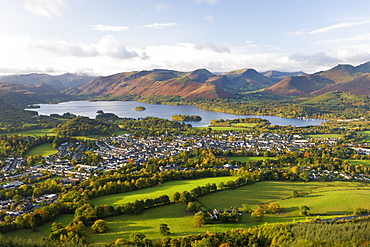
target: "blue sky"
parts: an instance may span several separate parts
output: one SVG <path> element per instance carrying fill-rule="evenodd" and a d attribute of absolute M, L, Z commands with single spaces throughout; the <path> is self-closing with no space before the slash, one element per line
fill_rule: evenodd
<path fill-rule="evenodd" d="M 245 68 L 253 68 L 260 72 L 270 70 L 315 72 L 327 69 L 339 64 L 348 64 L 357 65 L 370 61 L 370 1 L 364 0 L 309 0 L 263 0 L 257 1 L 241 0 L 59 0 L 0 0 L 0 74 L 31 73 L 59 74 L 68 72 L 107 75 L 126 71 L 145 70 L 157 68 L 190 71 L 199 68 L 206 68 L 213 72 L 223 72 Z"/>

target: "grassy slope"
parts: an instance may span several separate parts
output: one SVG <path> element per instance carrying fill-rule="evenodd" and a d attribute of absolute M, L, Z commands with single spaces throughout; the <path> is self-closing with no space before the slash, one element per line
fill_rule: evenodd
<path fill-rule="evenodd" d="M 143 233 L 150 239 L 160 239 L 163 237 L 159 233 L 159 225 L 163 223 L 168 225 L 173 236 L 182 236 L 192 234 L 205 233 L 205 228 L 195 228 L 192 223 L 193 215 L 185 211 L 185 204 L 173 204 L 150 209 L 139 215 L 122 215 L 120 216 L 107 218 L 106 220 L 110 229 L 106 233 L 100 234 L 95 234 L 90 230 L 88 233 L 88 241 L 96 243 L 102 243 L 120 238 L 129 238 L 130 233 L 134 231 Z"/>
<path fill-rule="evenodd" d="M 363 139 L 367 142 L 370 142 L 370 130 L 366 130 L 368 131 L 360 131 L 358 132 L 367 136 Z"/>
<path fill-rule="evenodd" d="M 32 156 L 35 155 L 41 154 L 43 157 L 51 155 L 57 153 L 58 151 L 57 149 L 52 147 L 51 143 L 46 143 L 35 147 L 36 148 L 33 148 L 27 152 L 25 153 L 25 157 L 32 155 Z"/>
<path fill-rule="evenodd" d="M 213 130 L 229 131 L 243 131 L 244 129 L 244 131 L 248 130 L 246 128 L 230 127 L 194 127 L 195 129 L 210 128 Z"/>
<path fill-rule="evenodd" d="M 261 160 L 274 159 L 278 159 L 274 157 L 246 157 L 242 156 L 244 157 L 228 157 L 232 160 L 240 161 L 244 162 L 242 161 L 250 161 Z"/>
<path fill-rule="evenodd" d="M 350 163 L 354 165 L 359 165 L 370 166 L 370 160 L 348 160 L 349 162 Z"/>
<path fill-rule="evenodd" d="M 50 136 L 55 136 L 55 135 L 52 128 L 48 129 L 38 129 L 26 131 L 15 132 L 11 133 L 5 133 L 2 135 L 16 135 L 31 136 L 35 136 L 35 137 L 47 135 Z"/>
<path fill-rule="evenodd" d="M 232 206 L 241 207 L 242 204 L 247 204 L 252 206 L 252 208 L 257 208 L 257 204 L 275 201 L 280 204 L 285 212 L 294 215 L 298 215 L 298 207 L 302 205 L 313 207 L 312 214 L 351 214 L 355 207 L 367 207 L 366 203 L 370 204 L 370 185 L 361 183 L 351 182 L 292 182 L 270 181 L 264 181 L 248 186 L 244 186 L 233 190 L 223 191 L 198 198 L 203 204 L 210 208 L 228 208 Z M 300 192 L 308 192 L 309 194 L 305 196 L 297 198 L 293 198 L 280 200 L 289 196 L 294 189 Z"/>
<path fill-rule="evenodd" d="M 339 134 L 313 134 L 311 135 L 304 135 L 305 138 L 339 138 L 343 136 Z"/>
<path fill-rule="evenodd" d="M 230 180 L 235 180 L 237 177 L 216 177 L 214 178 L 209 178 L 189 180 L 170 181 L 170 182 L 163 183 L 160 187 L 158 186 L 130 192 L 110 195 L 105 196 L 92 199 L 92 203 L 95 205 L 106 205 L 104 204 L 113 205 L 117 205 L 129 202 L 134 202 L 135 200 L 139 200 L 149 198 L 155 198 L 163 195 L 167 195 L 171 198 L 174 192 L 190 191 L 192 189 L 198 186 L 202 186 L 208 183 L 214 183 L 219 184 L 222 180 L 222 182 L 226 182 Z"/>
<path fill-rule="evenodd" d="M 50 233 L 51 224 L 54 222 L 58 222 L 63 224 L 65 226 L 70 222 L 73 220 L 73 214 L 64 214 L 66 215 L 61 215 L 54 220 L 55 221 L 48 222 L 38 227 L 36 232 L 32 232 L 32 230 L 30 229 L 24 229 L 11 232 L 5 233 L 2 235 L 9 237 L 30 238 L 39 240 L 42 236 L 43 236 L 47 237 Z"/>
<path fill-rule="evenodd" d="M 302 205 L 306 205 L 311 208 L 311 216 L 307 218 L 309 220 L 314 219 L 319 213 L 321 218 L 332 218 L 338 215 L 350 214 L 355 207 L 367 207 L 370 203 L 370 185 L 362 183 L 350 182 L 305 182 L 269 181 L 264 181 L 251 185 L 244 186 L 234 190 L 227 190 L 214 193 L 198 198 L 202 203 L 210 208 L 224 209 L 234 205 L 242 209 L 241 205 L 245 203 L 251 205 L 253 209 L 257 208 L 257 204 L 275 201 L 281 205 L 284 212 L 278 215 L 266 214 L 262 222 L 257 222 L 248 215 L 244 215 L 240 224 L 210 224 L 202 228 L 195 228 L 192 223 L 193 215 L 185 211 L 186 205 L 181 203 L 162 206 L 146 210 L 142 214 L 136 215 L 122 215 L 105 219 L 110 228 L 106 233 L 100 234 L 96 234 L 91 231 L 89 227 L 86 229 L 87 233 L 88 241 L 94 243 L 104 243 L 108 241 L 112 241 L 118 238 L 128 238 L 131 232 L 135 231 L 143 233 L 150 239 L 159 239 L 163 237 L 159 234 L 159 225 L 163 223 L 168 224 L 173 236 L 182 236 L 192 234 L 203 233 L 207 231 L 216 232 L 220 232 L 234 228 L 244 228 L 269 223 L 299 221 L 305 221 L 306 217 L 298 217 L 298 207 Z M 37 233 L 31 234 L 31 230 L 23 230 L 4 234 L 7 236 L 16 236 L 37 238 L 48 235 L 51 223 L 45 225 L 40 227 Z M 292 190 L 296 190 L 300 192 L 309 192 L 310 194 L 301 197 L 282 200 L 290 195 Z M 150 188 L 151 192 L 146 189 L 142 190 L 152 194 L 156 193 L 162 196 L 165 184 L 161 187 Z M 55 220 L 57 222 L 67 222 L 73 217 L 64 215 Z M 183 186 L 179 183 L 169 182 L 166 184 L 177 189 Z M 198 183 L 184 184 L 184 186 L 199 185 L 199 179 Z M 117 199 L 111 198 L 111 205 Z M 189 180 L 195 183 L 197 180 Z M 188 182 L 186 181 L 174 181 L 177 182 Z M 120 198 L 125 202 L 124 198 Z"/>

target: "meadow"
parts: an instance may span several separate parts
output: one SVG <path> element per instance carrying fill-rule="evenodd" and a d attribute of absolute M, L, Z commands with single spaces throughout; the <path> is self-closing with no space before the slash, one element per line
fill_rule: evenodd
<path fill-rule="evenodd" d="M 38 227 L 36 232 L 32 232 L 32 229 L 24 229 L 5 233 L 2 235 L 9 237 L 27 238 L 31 238 L 37 240 L 38 240 L 42 237 L 47 237 L 50 233 L 51 225 L 53 222 L 57 222 L 61 223 L 65 226 L 67 226 L 69 222 L 73 221 L 74 215 L 72 214 L 65 214 L 57 217 L 58 218 L 54 221 L 48 222 Z"/>
<path fill-rule="evenodd" d="M 370 142 L 370 130 L 366 130 L 368 131 L 359 131 L 359 133 L 365 135 L 364 141 L 369 142 Z"/>
<path fill-rule="evenodd" d="M 241 208 L 243 204 L 248 204 L 254 209 L 258 208 L 258 204 L 276 202 L 280 204 L 283 211 L 286 216 L 297 216 L 299 213 L 298 206 L 306 205 L 312 209 L 311 213 L 314 215 L 334 215 L 351 214 L 354 208 L 358 207 L 367 208 L 370 203 L 370 185 L 358 182 L 343 182 L 339 181 L 333 182 L 293 182 L 271 181 L 264 181 L 247 186 L 243 186 L 234 190 L 222 191 L 200 197 L 199 201 L 208 208 L 215 208 L 220 209 L 234 206 Z M 294 190 L 309 194 L 299 197 L 291 198 L 291 192 Z"/>
<path fill-rule="evenodd" d="M 24 131 L 14 132 L 8 133 L 4 133 L 1 135 L 15 135 L 32 136 L 37 137 L 46 135 L 49 136 L 55 136 L 55 133 L 53 132 L 53 128 L 48 128 L 50 129 L 39 129 Z"/>
<path fill-rule="evenodd" d="M 262 221 L 258 222 L 251 218 L 249 214 L 242 215 L 242 221 L 238 224 L 207 224 L 205 227 L 199 228 L 194 227 L 192 222 L 193 218 L 192 214 L 185 211 L 186 207 L 185 203 L 178 203 L 154 208 L 146 210 L 141 215 L 124 215 L 107 218 L 106 220 L 110 229 L 106 233 L 100 234 L 95 234 L 88 230 L 88 241 L 101 243 L 119 238 L 128 238 L 130 233 L 134 231 L 144 233 L 149 239 L 161 239 L 162 237 L 159 232 L 159 224 L 168 224 L 173 236 L 182 236 L 191 234 L 204 233 L 208 231 L 213 232 L 220 232 L 236 228 L 244 228 L 271 223 L 301 221 L 316 219 L 318 215 L 322 219 L 328 219 L 345 215 L 346 214 L 351 214 L 354 207 L 367 207 L 370 202 L 370 187 L 361 183 L 349 182 L 293 182 L 271 181 L 264 181 L 250 185 L 243 186 L 234 190 L 221 191 L 197 198 L 201 203 L 209 208 L 223 209 L 235 206 L 242 210 L 242 204 L 249 204 L 254 210 L 258 204 L 276 201 L 281 205 L 282 212 L 278 214 L 266 214 Z M 311 216 L 307 217 L 299 216 L 299 211 L 298 206 L 307 205 L 311 210 Z M 309 194 L 295 198 L 289 198 L 292 190 Z"/>
<path fill-rule="evenodd" d="M 261 156 L 255 157 L 249 157 L 243 156 L 241 157 L 228 157 L 232 160 L 244 162 L 247 161 L 265 160 L 270 159 L 278 159 L 275 157 L 259 157 Z"/>
<path fill-rule="evenodd" d="M 225 183 L 230 180 L 236 180 L 238 177 L 232 177 L 219 177 L 198 179 L 188 180 L 182 180 L 165 182 L 161 186 L 157 186 L 134 191 L 129 192 L 110 195 L 105 196 L 91 199 L 94 205 L 118 205 L 129 202 L 133 202 L 136 200 L 151 198 L 156 198 L 163 195 L 167 195 L 171 198 L 174 192 L 189 191 L 198 186 L 203 186 L 209 183 L 214 183 L 217 185 L 221 182 Z"/>
<path fill-rule="evenodd" d="M 53 148 L 51 143 L 46 143 L 42 144 L 33 148 L 27 152 L 26 152 L 24 156 L 26 157 L 29 156 L 39 155 L 39 154 L 43 156 L 43 157 L 55 154 L 59 151 L 57 150 L 59 149 Z"/>
<path fill-rule="evenodd" d="M 343 136 L 339 134 L 312 134 L 310 135 L 304 135 L 305 138 L 321 138 L 319 139 L 324 138 L 340 138 Z"/>
<path fill-rule="evenodd" d="M 196 129 L 211 128 L 212 130 L 227 131 L 244 131 L 248 130 L 246 128 L 234 127 L 193 127 Z"/>
<path fill-rule="evenodd" d="M 163 237 L 159 232 L 159 224 L 168 224 L 172 236 L 182 236 L 192 234 L 204 233 L 208 231 L 213 232 L 222 232 L 234 228 L 246 228 L 270 223 L 302 221 L 308 221 L 320 217 L 320 219 L 328 219 L 351 214 L 355 207 L 367 208 L 370 203 L 370 185 L 365 183 L 336 181 L 326 182 L 302 182 L 280 181 L 264 181 L 240 187 L 234 190 L 227 190 L 215 192 L 198 198 L 199 202 L 210 209 L 223 209 L 235 206 L 242 210 L 242 204 L 249 204 L 254 210 L 262 203 L 278 202 L 283 210 L 277 214 L 268 214 L 259 222 L 255 221 L 248 213 L 243 215 L 240 223 L 219 224 L 208 224 L 200 229 L 193 226 L 193 214 L 186 211 L 186 203 L 175 203 L 168 205 L 151 208 L 138 215 L 123 215 L 106 218 L 109 229 L 106 233 L 94 234 L 90 227 L 86 227 L 87 240 L 95 245 L 113 241 L 118 238 L 128 238 L 132 232 L 141 232 L 151 239 L 155 240 Z M 147 199 L 166 194 L 170 195 L 175 191 L 189 190 L 197 186 L 213 182 L 228 181 L 234 177 L 215 178 L 168 182 L 163 185 L 137 191 L 92 199 L 94 204 L 103 204 L 114 205 L 139 199 L 146 195 Z M 31 229 L 15 231 L 3 235 L 7 236 L 31 237 L 35 239 L 49 235 L 51 222 L 37 228 L 37 232 L 31 234 Z M 298 206 L 307 205 L 311 210 L 311 215 L 307 217 L 299 216 Z M 68 221 L 72 219 L 72 215 L 61 215 L 54 222 L 60 222 L 66 225 Z M 299 197 L 292 198 L 290 193 L 295 190 L 303 194 Z"/>
<path fill-rule="evenodd" d="M 234 123 L 236 124 L 231 124 L 234 126 L 247 128 L 251 128 L 256 126 L 258 124 L 256 123 Z"/>
<path fill-rule="evenodd" d="M 352 160 L 348 159 L 347 161 L 351 164 L 355 165 L 359 165 L 370 166 L 370 160 Z"/>

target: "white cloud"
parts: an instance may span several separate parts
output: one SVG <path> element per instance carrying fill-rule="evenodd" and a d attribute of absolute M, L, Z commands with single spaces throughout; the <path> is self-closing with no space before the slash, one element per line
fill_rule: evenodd
<path fill-rule="evenodd" d="M 65 9 L 66 5 L 65 1 L 63 0 L 23 0 L 23 7 L 34 15 L 39 16 L 50 18 L 54 16 L 61 17 L 64 9 Z"/>
<path fill-rule="evenodd" d="M 180 24 L 174 23 L 154 23 L 152 24 L 144 25 L 140 27 L 136 27 L 140 29 L 143 28 L 158 29 L 162 29 L 167 27 L 171 27 L 179 25 Z"/>
<path fill-rule="evenodd" d="M 160 4 L 157 4 L 153 7 L 158 11 L 160 11 L 168 8 L 169 6 L 164 4 L 158 3 Z"/>
<path fill-rule="evenodd" d="M 340 47 L 336 46 L 331 50 L 309 54 L 299 53 L 290 54 L 281 50 L 271 49 L 267 46 L 246 41 L 242 46 L 228 46 L 224 44 L 216 44 L 204 41 L 196 44 L 192 43 L 182 43 L 171 45 L 154 45 L 144 46 L 128 45 L 111 35 L 106 35 L 93 43 L 75 43 L 62 40 L 58 41 L 36 40 L 26 36 L 0 36 L 0 74 L 19 73 L 29 73 L 33 72 L 61 74 L 67 72 L 75 72 L 99 75 L 108 75 L 125 71 L 147 70 L 156 68 L 171 69 L 182 71 L 189 71 L 199 68 L 206 68 L 214 72 L 224 72 L 244 68 L 253 68 L 261 72 L 269 70 L 290 71 L 304 71 L 310 73 L 328 69 L 340 63 L 347 63 L 355 65 L 366 62 L 370 60 L 370 47 L 370 42 L 359 42 L 355 45 Z"/>
<path fill-rule="evenodd" d="M 289 59 L 296 62 L 302 62 L 306 64 L 311 64 L 317 66 L 329 66 L 343 62 L 343 60 L 332 56 L 330 56 L 323 52 L 319 52 L 310 55 L 306 55 L 301 53 L 296 53 L 289 56 Z"/>
<path fill-rule="evenodd" d="M 208 15 L 203 18 L 209 22 L 215 21 L 214 20 L 214 16 L 210 15 Z"/>
<path fill-rule="evenodd" d="M 127 30 L 130 28 L 126 26 L 113 26 L 109 25 L 97 24 L 98 25 L 93 25 L 91 26 L 92 30 L 101 31 L 113 31 L 115 32 Z"/>
<path fill-rule="evenodd" d="M 107 35 L 102 37 L 102 38 L 97 45 L 97 50 L 100 55 L 121 59 L 126 59 L 135 57 L 139 57 L 139 55 L 134 51 L 128 51 L 125 46 L 111 35 Z"/>
<path fill-rule="evenodd" d="M 229 47 L 227 45 L 221 44 L 215 44 L 210 42 L 204 41 L 199 43 L 198 43 L 194 45 L 194 48 L 197 50 L 209 50 L 220 53 L 229 52 L 231 52 Z"/>
<path fill-rule="evenodd" d="M 301 30 L 290 33 L 287 34 L 294 35 L 299 35 L 310 34 L 325 33 L 334 30 L 338 29 L 351 27 L 364 24 L 370 23 L 370 21 L 363 21 L 359 22 L 343 22 L 335 24 L 325 27 L 309 31 L 305 30 Z"/>

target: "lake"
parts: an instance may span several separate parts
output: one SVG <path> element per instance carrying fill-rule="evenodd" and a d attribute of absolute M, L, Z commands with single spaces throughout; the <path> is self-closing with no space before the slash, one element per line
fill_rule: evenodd
<path fill-rule="evenodd" d="M 70 101 L 57 104 L 39 104 L 40 108 L 30 109 L 28 110 L 37 111 L 40 115 L 61 114 L 68 112 L 81 116 L 86 116 L 94 119 L 99 109 L 107 113 L 115 113 L 118 117 L 141 118 L 151 116 L 168 119 L 171 119 L 172 115 L 178 114 L 193 115 L 198 115 L 202 117 L 202 121 L 196 122 L 187 122 L 196 127 L 207 127 L 212 119 L 230 119 L 251 117 L 267 119 L 273 125 L 309 126 L 310 125 L 319 125 L 327 120 L 317 119 L 305 119 L 283 118 L 275 116 L 244 115 L 240 115 L 210 111 L 211 110 L 200 109 L 195 106 L 189 105 L 158 105 L 133 101 Z M 138 106 L 143 106 L 147 109 L 144 111 L 137 111 L 133 110 Z"/>

